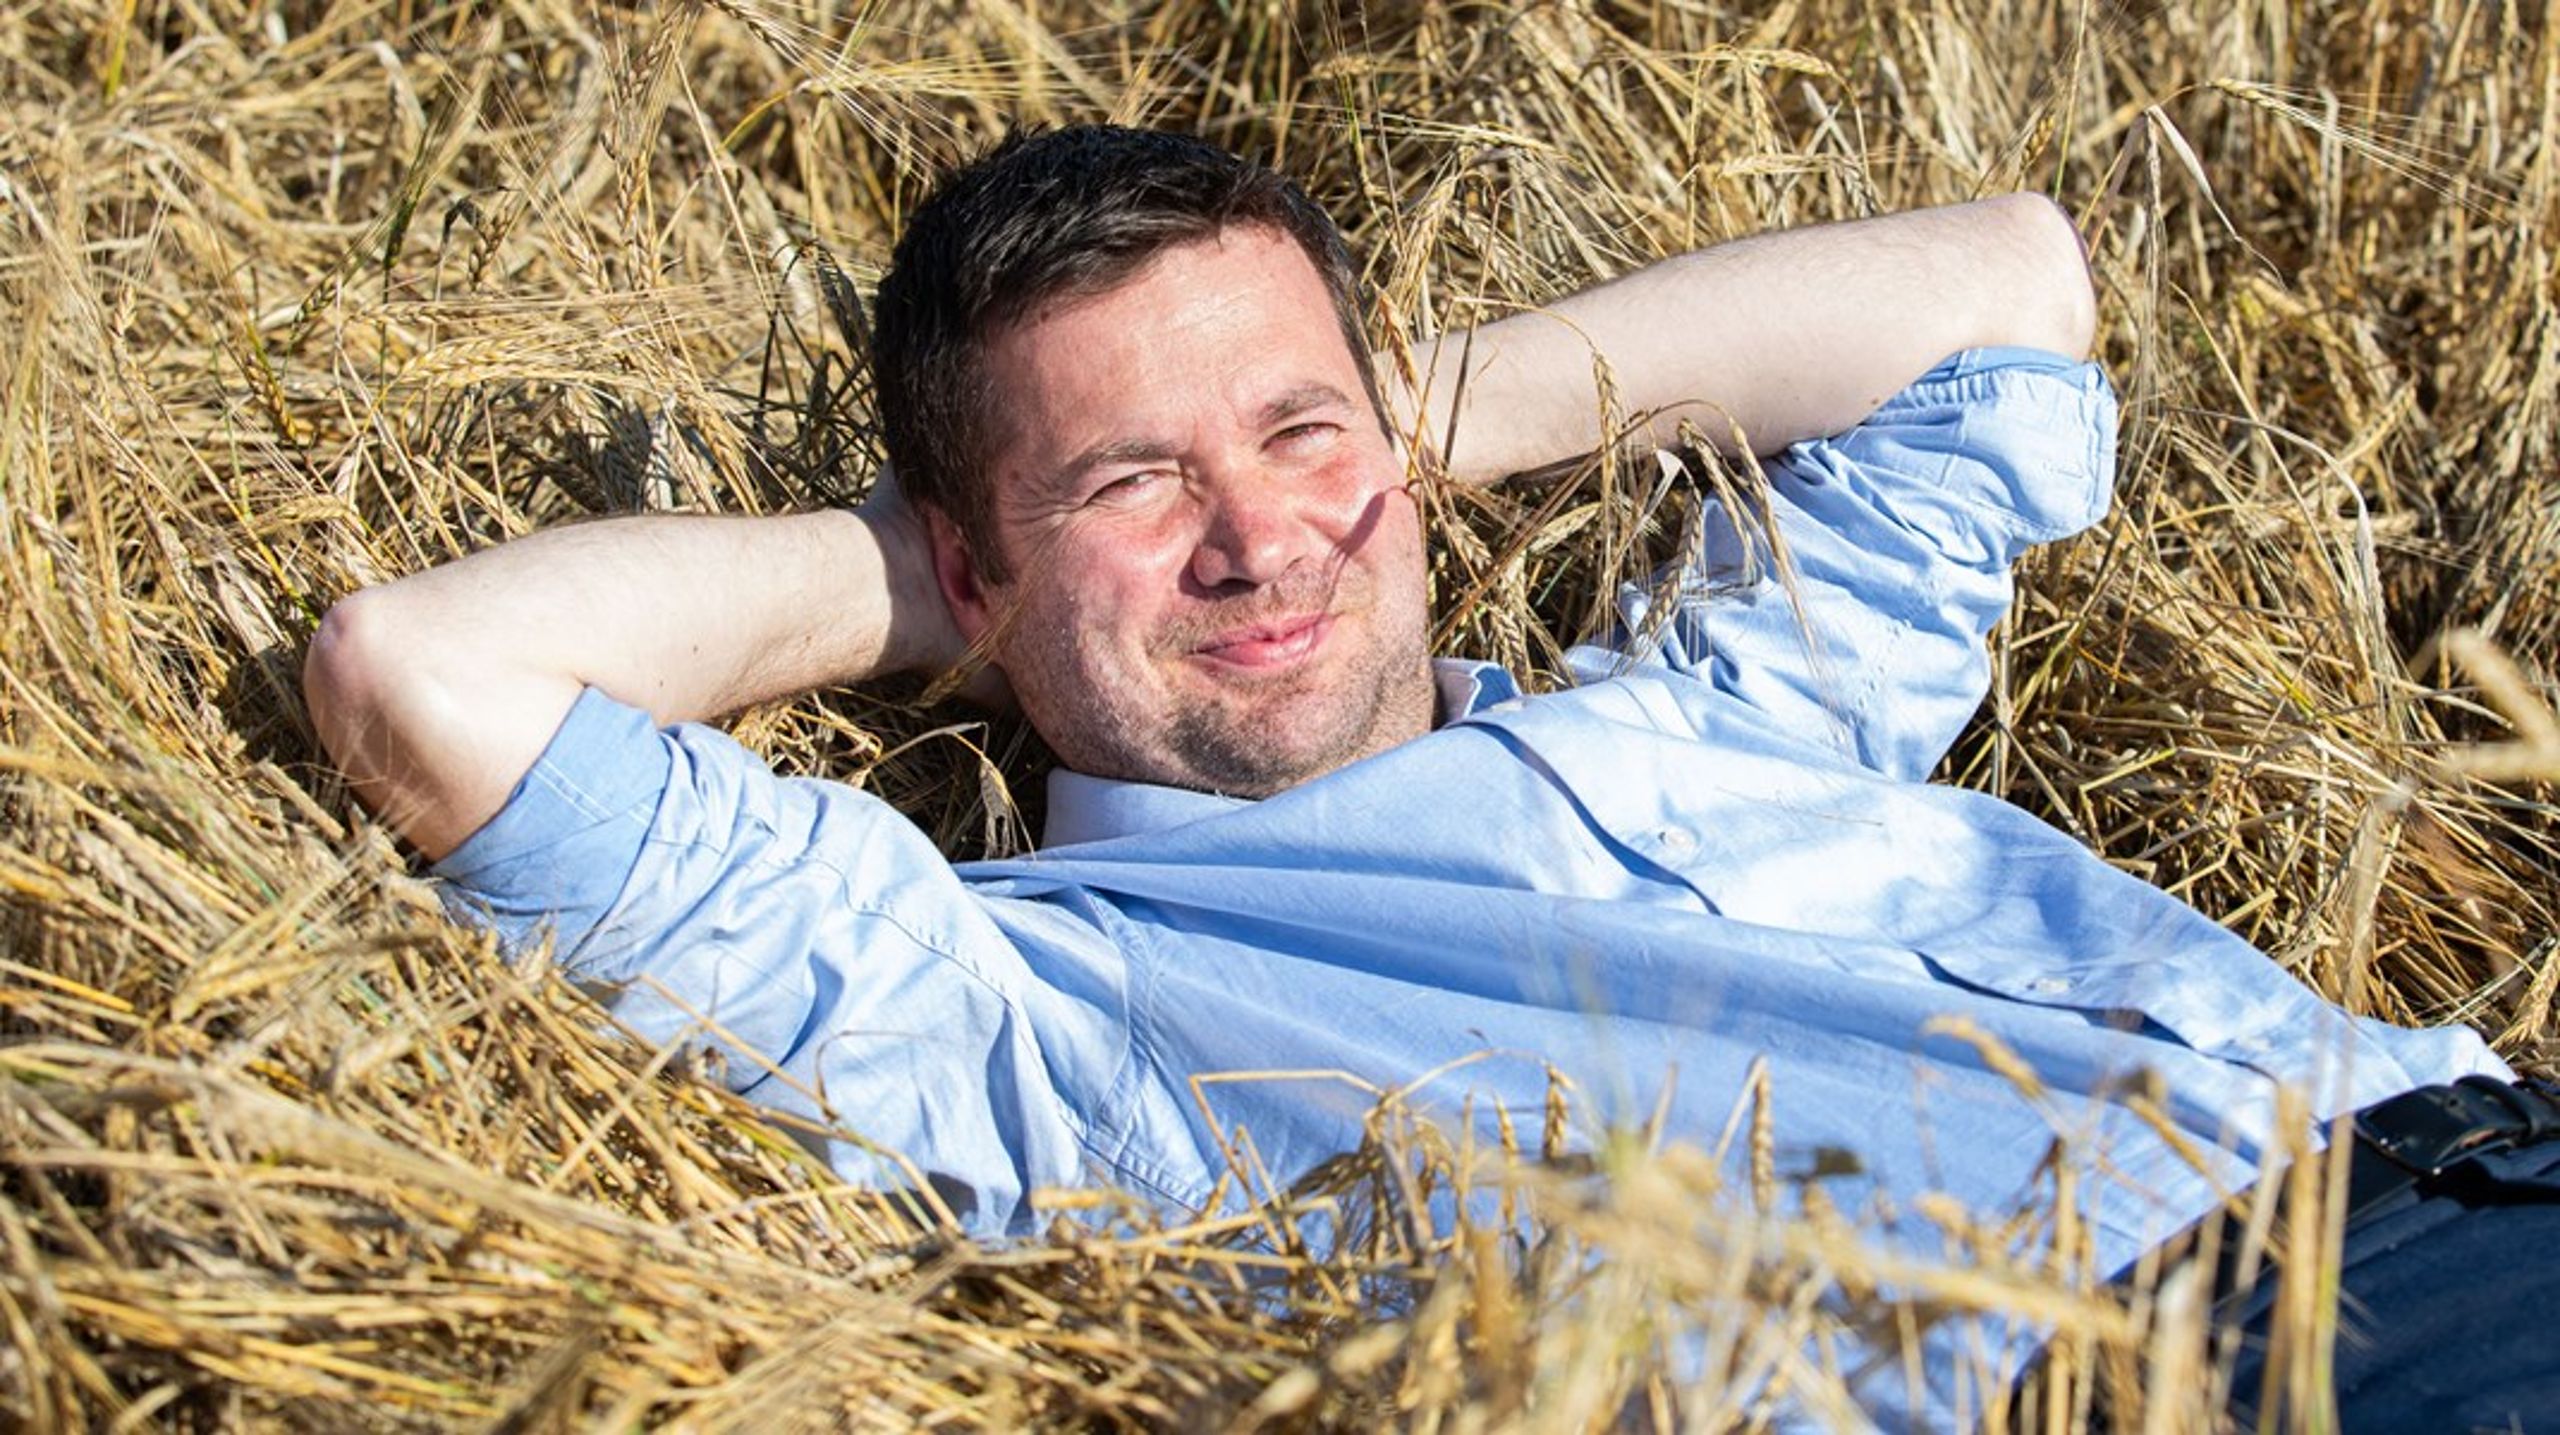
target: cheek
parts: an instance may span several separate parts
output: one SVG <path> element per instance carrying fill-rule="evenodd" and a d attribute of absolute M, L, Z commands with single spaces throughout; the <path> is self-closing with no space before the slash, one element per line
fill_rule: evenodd
<path fill-rule="evenodd" d="M 1162 511 L 1116 515 L 1109 522 L 1096 522 L 1061 545 L 1059 577 L 1066 605 L 1089 623 L 1117 627 L 1132 617 L 1149 614 L 1180 586 L 1200 537 L 1194 518 L 1170 504 Z"/>
<path fill-rule="evenodd" d="M 1076 542 L 1058 544 L 1051 555 L 1055 565 L 1038 595 L 1023 608 L 1023 641 L 1040 646 L 1057 666 L 1108 666 L 1115 651 L 1143 644 L 1180 572 L 1179 546 L 1125 525 L 1118 532 L 1080 535 Z"/>
<path fill-rule="evenodd" d="M 1406 481 L 1406 465 L 1381 441 L 1360 444 L 1326 475 L 1343 503 L 1372 524 L 1400 509 L 1408 518 L 1415 508 Z"/>
<path fill-rule="evenodd" d="M 1382 483 L 1369 481 L 1346 493 L 1343 506 L 1347 514 L 1342 539 L 1344 549 L 1374 560 L 1401 555 L 1408 548 L 1419 550 L 1420 509 L 1401 481 Z"/>

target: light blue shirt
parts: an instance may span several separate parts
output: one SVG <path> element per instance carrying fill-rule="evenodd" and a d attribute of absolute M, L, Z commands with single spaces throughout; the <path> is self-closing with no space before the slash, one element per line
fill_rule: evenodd
<path fill-rule="evenodd" d="M 2273 1149 L 2275 1084 L 2305 1087 L 2323 1114 L 2499 1064 L 2469 1030 L 2407 1031 L 2348 1017 L 2216 924 L 1993 796 L 1924 782 L 1986 691 L 1986 635 L 2009 603 L 2014 559 L 2099 517 L 2111 486 L 2115 402 L 2096 369 L 2018 350 L 1955 357 L 1844 435 L 1796 446 L 1771 463 L 1768 505 L 1784 554 L 1774 563 L 1762 520 L 1706 504 L 1695 561 L 1659 594 L 1627 593 L 1620 639 L 1570 654 L 1575 687 L 1527 698 L 1492 665 L 1442 663 L 1444 724 L 1434 733 L 1261 802 L 1057 773 L 1045 848 L 1019 859 L 954 866 L 887 803 L 835 782 L 783 777 L 713 728 L 655 729 L 643 713 L 587 692 L 503 811 L 440 866 L 451 903 L 524 945 L 549 928 L 570 974 L 620 988 L 617 1013 L 651 1037 L 699 1036 L 707 1019 L 735 1089 L 860 1134 L 827 1151 L 857 1181 L 931 1180 L 983 1235 L 1028 1230 L 1032 1189 L 1108 1183 L 1181 1210 L 1211 1204 L 1245 1131 L 1255 1161 L 1282 1180 L 1352 1146 L 1382 1092 L 1489 1132 L 1497 1103 L 1535 1140 L 1555 1070 L 1586 1126 L 1666 1119 L 1671 1137 L 1711 1142 L 1763 1068 L 1781 1157 L 1849 1213 L 1887 1213 L 1884 1239 L 1939 1250 L 1914 1198 L 1938 1191 L 1981 1213 L 2030 1200 L 2056 1134 L 2074 1142 L 2100 1270 L 2115 1270 L 2191 1221 Z M 2046 1087 L 2029 1101 L 1968 1042 L 1932 1029 L 1951 1018 L 2008 1047 Z M 2213 1167 L 2196 1171 L 2121 1101 L 2147 1088 Z"/>

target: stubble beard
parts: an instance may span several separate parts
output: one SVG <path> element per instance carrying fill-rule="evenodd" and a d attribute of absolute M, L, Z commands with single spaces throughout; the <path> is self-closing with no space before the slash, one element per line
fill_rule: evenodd
<path fill-rule="evenodd" d="M 1332 681 L 1330 700 L 1309 717 L 1322 729 L 1313 745 L 1292 743 L 1269 722 L 1272 702 L 1252 703 L 1239 710 L 1213 702 L 1187 703 L 1175 713 L 1167 731 L 1167 747 L 1189 777 L 1184 785 L 1240 797 L 1261 798 L 1288 789 L 1427 731 L 1432 709 L 1432 678 L 1419 637 L 1378 649 L 1355 671 Z M 1305 701 L 1306 694 L 1292 690 L 1281 701 Z"/>
<path fill-rule="evenodd" d="M 1051 733 L 1036 712 L 1032 716 L 1067 765 L 1089 775 L 1183 787 L 1254 799 L 1269 796 L 1429 731 L 1436 701 L 1427 648 L 1426 600 L 1420 592 L 1385 594 L 1369 583 L 1355 581 L 1356 592 L 1336 592 L 1326 580 L 1317 592 L 1283 587 L 1196 618 L 1151 645 L 1154 661 L 1177 671 L 1209 636 L 1268 617 L 1322 611 L 1337 625 L 1332 641 L 1364 635 L 1368 647 L 1340 669 L 1319 661 L 1313 670 L 1258 683 L 1248 679 L 1198 694 L 1173 689 L 1169 710 L 1146 711 L 1126 695 L 1088 689 L 1092 705 L 1080 720 Z M 1054 671 L 1075 666 L 1070 660 L 1047 665 Z"/>
<path fill-rule="evenodd" d="M 1429 730 L 1433 706 L 1423 593 L 1387 592 L 1376 570 L 1337 567 L 1293 582 L 1287 578 L 1249 599 L 1186 624 L 1173 635 L 1168 656 L 1177 661 L 1213 634 L 1267 618 L 1318 611 L 1338 625 L 1334 638 L 1366 637 L 1366 647 L 1341 671 L 1319 661 L 1315 670 L 1292 674 L 1262 694 L 1245 684 L 1230 702 L 1220 692 L 1178 705 L 1165 729 L 1165 745 L 1192 787 L 1251 799 L 1273 795 Z"/>

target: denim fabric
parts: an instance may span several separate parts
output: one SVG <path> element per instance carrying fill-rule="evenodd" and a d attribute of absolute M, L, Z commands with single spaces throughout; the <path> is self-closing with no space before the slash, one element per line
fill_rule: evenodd
<path fill-rule="evenodd" d="M 2331 1350 L 2340 1429 L 2345 1432 L 2537 1430 L 2560 1417 L 2560 1360 L 2551 1330 L 2555 1288 L 2560 1288 L 2560 1139 L 2465 1160 L 2430 1182 L 2411 1186 L 2353 1219 L 2344 1231 L 2338 1274 L 2338 1327 Z M 2229 1317 L 2247 1333 L 2234 1374 L 2235 1414 L 2244 1428 L 2256 1422 L 2276 1281 L 2271 1277 L 2235 1299 Z"/>

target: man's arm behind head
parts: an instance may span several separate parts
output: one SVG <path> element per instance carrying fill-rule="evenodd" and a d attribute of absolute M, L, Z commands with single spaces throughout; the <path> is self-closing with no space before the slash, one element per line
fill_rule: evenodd
<path fill-rule="evenodd" d="M 2039 195 L 2014 194 L 1981 201 L 1764 234 L 1675 256 L 1533 311 L 1438 339 L 1430 347 L 1420 395 L 1396 394 L 1401 428 L 1421 431 L 1459 483 L 1484 483 L 1579 456 L 1599 444 L 1604 371 L 1619 410 L 1655 448 L 1677 446 L 1684 423 L 1717 447 L 1769 454 L 1799 440 L 1843 432 L 1940 360 L 1967 348 L 2009 346 L 2047 350 L 2075 360 L 2086 355 L 2096 322 L 2091 286 L 2078 236 L 2063 211 Z"/>
<path fill-rule="evenodd" d="M 320 738 L 365 803 L 432 860 L 450 851 L 498 811 L 586 686 L 648 710 L 660 724 L 703 719 L 822 686 L 944 663 L 957 657 L 910 519 L 878 508 L 763 518 L 657 516 L 606 521 L 541 532 L 343 599 L 325 617 L 304 665 L 305 692 Z"/>

